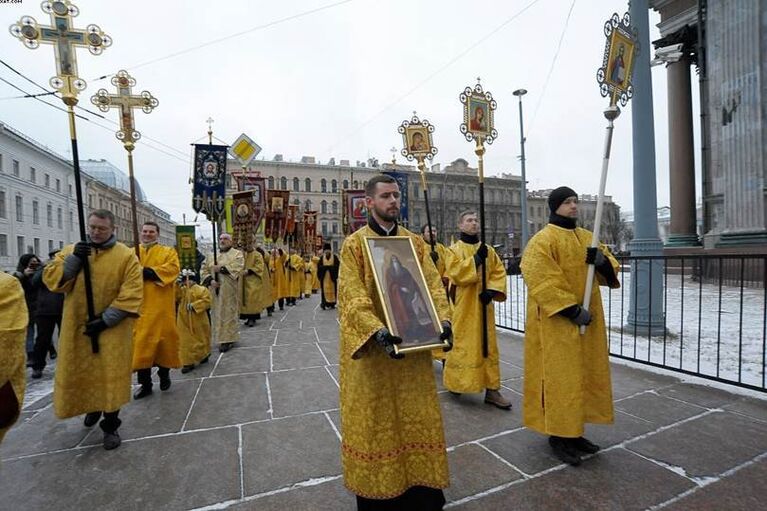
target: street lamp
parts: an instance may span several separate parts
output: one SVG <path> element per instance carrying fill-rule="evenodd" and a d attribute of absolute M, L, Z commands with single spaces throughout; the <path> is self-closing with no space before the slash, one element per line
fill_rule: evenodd
<path fill-rule="evenodd" d="M 521 218 L 522 228 L 520 248 L 520 253 L 523 252 L 529 237 L 529 232 L 527 222 L 527 202 L 526 171 L 525 142 L 523 121 L 522 96 L 527 93 L 527 89 L 517 89 L 512 93 L 519 98 L 519 111 L 520 133 L 521 157 L 520 155 L 521 165 L 522 188 L 521 195 Z"/>

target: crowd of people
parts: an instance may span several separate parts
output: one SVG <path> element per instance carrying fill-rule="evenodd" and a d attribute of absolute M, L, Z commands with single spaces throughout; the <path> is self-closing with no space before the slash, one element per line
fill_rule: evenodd
<path fill-rule="evenodd" d="M 448 247 L 436 241 L 439 233 L 427 224 L 418 235 L 399 225 L 400 191 L 395 179 L 379 174 L 366 183 L 367 225 L 346 237 L 338 256 L 326 244 L 320 253 L 299 255 L 294 246 L 267 250 L 259 246 L 236 248 L 230 234 L 219 235 L 219 253 L 204 258 L 199 269 L 181 268 L 175 249 L 158 244 L 159 226 L 151 221 L 142 225 L 139 253 L 115 240 L 112 212 L 97 209 L 88 216 L 88 239 L 63 248 L 43 264 L 35 255 L 24 255 L 14 276 L 0 274 L 0 438 L 18 417 L 23 402 L 25 347 L 33 378 L 40 378 L 47 359 L 57 354 L 51 341 L 54 327 L 60 328 L 53 407 L 58 418 L 83 416 L 86 428 L 100 422 L 105 450 L 119 447 L 119 409 L 131 400 L 131 376 L 135 371 L 138 385 L 132 399 L 141 399 L 153 393 L 152 369 L 156 367 L 161 392 L 171 388 L 170 370 L 178 369 L 186 373 L 209 361 L 212 345 L 225 353 L 239 340 L 241 323 L 246 328 L 305 297 L 318 293 L 322 310 L 339 308 L 340 411 L 343 435 L 341 450 L 345 486 L 357 496 L 358 509 L 442 509 L 449 477 L 444 430 L 432 365 L 440 361 L 444 386 L 458 402 L 467 394 L 483 393 L 484 403 L 508 414 L 513 403 L 502 392 L 498 344 L 494 324 L 494 303 L 507 301 L 507 272 L 494 248 L 481 242 L 478 211 L 464 210 L 456 221 L 461 236 Z M 528 291 L 524 370 L 523 418 L 525 426 L 547 436 L 550 450 L 563 462 L 576 466 L 600 447 L 583 437 L 585 423 L 610 424 L 614 417 L 604 318 L 598 285 L 618 287 L 618 263 L 604 246 L 591 247 L 592 233 L 576 226 L 578 211 L 577 193 L 561 186 L 549 196 L 550 223 L 529 241 L 520 264 Z M 442 349 L 402 353 L 396 347 L 404 340 L 390 329 L 369 257 L 363 248 L 366 238 L 400 236 L 410 238 L 440 325 Z M 581 306 L 589 264 L 596 268 L 590 307 Z M 91 280 L 92 292 L 86 294 L 85 275 Z"/>

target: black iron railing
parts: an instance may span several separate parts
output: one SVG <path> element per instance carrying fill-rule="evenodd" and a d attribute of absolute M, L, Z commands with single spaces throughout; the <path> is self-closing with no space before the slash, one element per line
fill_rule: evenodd
<path fill-rule="evenodd" d="M 621 257 L 620 289 L 600 288 L 612 356 L 767 393 L 767 255 L 695 255 L 689 256 Z M 508 301 L 496 305 L 496 325 L 501 328 L 523 333 L 525 327 L 527 292 L 522 275 L 516 274 L 514 261 L 505 261 L 512 272 L 508 277 Z M 637 286 L 630 285 L 634 274 L 637 280 Z"/>

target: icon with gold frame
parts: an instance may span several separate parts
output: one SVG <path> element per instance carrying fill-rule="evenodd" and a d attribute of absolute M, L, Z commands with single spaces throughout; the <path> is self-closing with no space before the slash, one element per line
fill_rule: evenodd
<path fill-rule="evenodd" d="M 622 18 L 615 12 L 610 19 L 604 23 L 604 32 L 606 39 L 602 65 L 597 72 L 597 80 L 600 85 L 600 92 L 603 97 L 611 96 L 611 104 L 616 104 L 619 100 L 623 107 L 633 95 L 633 87 L 631 79 L 633 71 L 635 58 L 638 47 L 636 30 L 630 25 L 631 19 L 627 12 Z"/>
<path fill-rule="evenodd" d="M 460 131 L 465 136 L 468 141 L 480 140 L 484 143 L 491 144 L 498 137 L 498 133 L 494 126 L 494 112 L 498 105 L 489 91 L 484 91 L 478 79 L 477 84 L 473 87 L 466 87 L 459 97 L 464 106 L 463 117 L 463 122 L 460 126 Z"/>
<path fill-rule="evenodd" d="M 401 154 L 411 161 L 415 159 L 422 160 L 425 158 L 430 159 L 439 152 L 433 143 L 432 134 L 435 128 L 427 119 L 420 120 L 414 111 L 413 116 L 410 120 L 405 120 L 398 128 L 398 132 L 403 136 L 403 147 Z"/>
<path fill-rule="evenodd" d="M 364 244 L 366 256 L 372 269 L 379 303 L 384 315 L 387 328 L 394 335 L 402 339 L 402 343 L 395 345 L 395 353 L 406 353 L 448 347 L 447 342 L 439 339 L 442 330 L 441 323 L 431 296 L 411 238 L 407 236 L 389 236 L 385 237 L 364 237 Z"/>

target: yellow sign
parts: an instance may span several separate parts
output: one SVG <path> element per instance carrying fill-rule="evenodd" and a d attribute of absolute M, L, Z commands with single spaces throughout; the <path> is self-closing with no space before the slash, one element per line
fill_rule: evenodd
<path fill-rule="evenodd" d="M 247 166 L 260 152 L 262 148 L 243 132 L 238 138 L 230 147 L 230 154 L 239 161 L 242 166 Z"/>

